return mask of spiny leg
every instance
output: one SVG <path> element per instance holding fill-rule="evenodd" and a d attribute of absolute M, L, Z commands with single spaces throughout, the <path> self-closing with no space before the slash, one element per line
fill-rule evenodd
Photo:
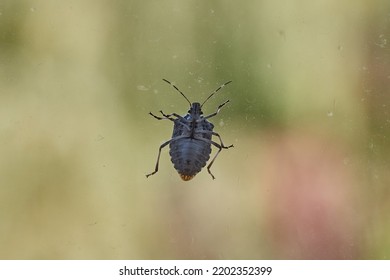
<path fill-rule="evenodd" d="M 172 138 L 171 140 L 169 140 L 164 143 L 159 147 L 159 151 L 156 164 L 155 169 L 153 172 L 146 175 L 147 178 L 152 175 L 153 175 L 158 172 L 159 163 L 161 152 L 161 150 L 173 140 Z"/>
<path fill-rule="evenodd" d="M 218 133 L 214 132 L 212 132 L 212 136 L 213 135 L 218 137 L 220 141 L 221 147 L 225 149 L 229 149 L 230 148 L 235 146 L 232 144 L 228 146 L 226 146 L 224 145 L 221 137 Z"/>
<path fill-rule="evenodd" d="M 158 111 L 161 113 L 163 117 L 161 117 L 157 116 L 150 112 L 149 114 L 158 120 L 161 120 L 168 119 L 172 121 L 175 121 L 175 119 L 171 117 L 173 116 L 176 117 L 176 118 L 181 120 L 184 119 L 183 117 L 175 113 L 169 114 L 165 114 L 162 110 Z"/>
<path fill-rule="evenodd" d="M 165 117 L 161 117 L 154 115 L 151 111 L 149 114 L 158 120 L 161 120 L 168 119 L 172 121 L 174 121 L 174 119 L 166 116 L 164 114 L 163 116 Z"/>
<path fill-rule="evenodd" d="M 211 134 L 218 137 L 220 141 L 220 144 L 222 148 L 227 149 L 233 147 L 235 146 L 233 144 L 228 146 L 225 146 L 223 143 L 221 136 L 217 133 L 213 131 L 203 130 L 198 130 L 197 133 L 206 133 Z"/>
<path fill-rule="evenodd" d="M 207 167 L 208 172 L 212 177 L 213 181 L 215 178 L 210 169 L 218 155 L 224 147 L 224 149 L 227 149 L 229 148 L 233 145 L 226 147 L 221 145 L 211 140 L 202 138 L 194 138 L 211 144 L 212 144 L 219 149 L 215 155 L 212 160 Z"/>
<path fill-rule="evenodd" d="M 212 177 L 214 180 L 215 178 L 211 172 L 210 169 L 215 160 L 220 152 L 221 152 L 222 148 L 224 149 L 228 149 L 235 146 L 232 145 L 234 144 L 227 146 L 226 147 L 223 143 L 222 139 L 218 133 L 214 132 L 212 132 L 212 135 L 214 135 L 218 137 L 220 141 L 220 144 L 214 143 L 216 142 L 211 141 L 211 143 L 219 149 L 214 157 L 207 167 L 207 169 L 209 173 Z"/>
<path fill-rule="evenodd" d="M 159 148 L 159 151 L 156 164 L 155 169 L 153 172 L 146 175 L 147 178 L 152 175 L 153 175 L 158 172 L 159 163 L 161 152 L 162 149 L 167 145 L 172 142 L 182 138 L 186 138 L 189 136 L 183 135 L 179 136 L 178 136 L 171 139 L 162 144 Z"/>
<path fill-rule="evenodd" d="M 186 129 L 191 130 L 190 126 L 186 124 L 186 119 L 179 115 L 175 113 L 174 113 L 167 115 L 162 111 L 160 111 L 161 115 L 165 116 L 163 117 L 165 118 L 157 117 L 158 120 L 159 119 L 163 120 L 167 119 L 172 121 L 176 124 L 177 122 L 175 121 L 179 120 L 179 123 L 186 128 Z M 172 117 L 170 116 L 175 116 L 177 119 L 170 118 Z M 156 116 L 152 115 L 155 117 L 156 119 Z"/>
<path fill-rule="evenodd" d="M 170 117 L 174 116 L 179 119 L 183 119 L 183 117 L 175 113 L 169 114 L 168 115 L 162 112 L 164 111 L 160 110 L 160 112 L 165 118 L 169 118 L 170 120 Z"/>
<path fill-rule="evenodd" d="M 186 128 L 186 129 L 191 130 L 190 126 L 189 126 L 185 123 L 187 122 L 186 119 L 179 115 L 175 113 L 169 114 L 168 115 L 162 112 L 164 111 L 160 110 L 160 113 L 165 117 L 163 118 L 159 118 L 162 119 L 168 119 L 174 122 L 177 120 L 178 120 L 182 121 L 179 123 Z M 170 118 L 172 117 L 170 116 L 175 116 L 177 119 Z"/>
<path fill-rule="evenodd" d="M 215 178 L 210 169 L 218 155 L 221 151 L 222 150 L 222 146 L 218 144 L 213 141 L 211 141 L 212 144 L 218 148 L 218 151 L 217 152 L 210 163 L 208 164 L 207 168 L 208 172 L 212 177 L 213 181 Z"/>
<path fill-rule="evenodd" d="M 228 103 L 230 101 L 228 100 L 226 101 L 220 105 L 218 107 L 216 112 L 204 117 L 202 120 L 207 119 L 213 117 L 218 114 L 222 107 Z"/>

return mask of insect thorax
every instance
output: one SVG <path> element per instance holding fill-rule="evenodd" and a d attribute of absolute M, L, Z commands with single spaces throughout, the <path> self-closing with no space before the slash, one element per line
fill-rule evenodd
<path fill-rule="evenodd" d="M 176 119 L 174 122 L 174 126 L 173 131 L 172 138 L 179 136 L 187 136 L 190 138 L 198 138 L 211 139 L 211 132 L 213 131 L 214 125 L 206 120 L 201 116 L 197 119 L 193 119 L 191 115 L 187 114 L 181 119 Z M 207 131 L 210 133 L 200 132 L 202 131 Z"/>

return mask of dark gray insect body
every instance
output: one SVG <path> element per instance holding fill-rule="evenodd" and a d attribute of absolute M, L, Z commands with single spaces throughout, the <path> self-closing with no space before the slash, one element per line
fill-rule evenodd
<path fill-rule="evenodd" d="M 206 101 L 218 91 L 226 85 L 230 83 L 231 81 L 225 83 L 216 90 L 201 104 L 196 102 L 191 103 L 183 93 L 174 85 L 167 80 L 163 79 L 166 82 L 172 85 L 177 91 L 181 93 L 191 106 L 187 114 L 183 117 L 175 113 L 167 115 L 160 111 L 163 117 L 158 117 L 151 113 L 149 114 L 159 120 L 167 119 L 174 122 L 172 138 L 161 145 L 159 151 L 155 171 L 146 175 L 148 177 L 158 172 L 159 161 L 162 148 L 169 144 L 171 160 L 182 179 L 187 181 L 193 178 L 206 164 L 210 157 L 212 144 L 219 149 L 207 168 L 209 174 L 215 179 L 210 170 L 211 166 L 221 150 L 233 147 L 233 145 L 225 146 L 219 134 L 213 131 L 214 125 L 206 120 L 218 114 L 220 110 L 229 100 L 218 106 L 217 112 L 204 117 L 201 108 Z M 212 138 L 213 135 L 219 138 L 220 144 L 213 141 Z"/>
<path fill-rule="evenodd" d="M 171 161 L 183 180 L 189 180 L 195 176 L 206 164 L 210 157 L 211 149 L 211 138 L 214 125 L 206 120 L 202 120 L 200 115 L 192 112 L 183 117 L 183 119 L 176 119 L 174 122 L 174 126 L 172 138 L 183 136 L 187 136 L 185 138 L 181 138 L 175 141 L 170 141 L 170 151 Z M 198 103 L 194 103 L 191 108 L 192 109 L 201 105 Z"/>

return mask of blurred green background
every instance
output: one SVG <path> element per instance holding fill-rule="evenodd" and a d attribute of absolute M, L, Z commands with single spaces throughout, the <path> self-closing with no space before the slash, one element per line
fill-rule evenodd
<path fill-rule="evenodd" d="M 0 259 L 390 259 L 390 128 L 390 2 L 385 0 L 253 1 L 110 1 L 106 0 L 60 1 L 0 0 Z M 205 104 L 203 112 L 210 115 L 224 100 L 231 100 L 212 121 L 226 144 L 234 144 L 235 148 L 223 151 L 213 165 L 214 182 L 205 169 L 189 182 L 182 181 L 172 166 L 167 149 L 162 152 L 159 172 L 146 180 L 145 174 L 153 171 L 159 145 L 171 137 L 172 122 L 154 120 L 148 112 L 187 113 L 188 103 L 161 78 L 171 80 L 193 101 L 202 101 L 223 82 L 234 80 Z"/>

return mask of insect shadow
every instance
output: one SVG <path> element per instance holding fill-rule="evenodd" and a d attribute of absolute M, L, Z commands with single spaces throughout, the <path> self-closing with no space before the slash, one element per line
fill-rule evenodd
<path fill-rule="evenodd" d="M 174 124 L 172 138 L 160 145 L 156 165 L 154 171 L 146 175 L 146 178 L 158 172 L 161 150 L 169 144 L 170 149 L 169 152 L 174 167 L 178 172 L 181 178 L 185 181 L 191 180 L 206 164 L 210 157 L 212 145 L 219 149 L 207 167 L 208 172 L 214 180 L 215 178 L 210 169 L 221 150 L 233 147 L 233 145 L 225 146 L 220 135 L 213 131 L 214 125 L 207 120 L 218 114 L 223 106 L 224 106 L 230 101 L 228 100 L 218 106 L 217 111 L 207 116 L 203 116 L 202 107 L 210 98 L 225 86 L 233 81 L 229 81 L 223 84 L 210 94 L 202 104 L 197 102 L 191 103 L 181 90 L 169 81 L 165 79 L 163 79 L 182 95 L 186 99 L 190 106 L 188 113 L 184 117 L 174 113 L 170 114 L 166 114 L 160 111 L 162 117 L 157 116 L 150 112 L 149 114 L 158 120 L 171 120 Z M 212 140 L 212 136 L 219 138 L 219 143 Z"/>

